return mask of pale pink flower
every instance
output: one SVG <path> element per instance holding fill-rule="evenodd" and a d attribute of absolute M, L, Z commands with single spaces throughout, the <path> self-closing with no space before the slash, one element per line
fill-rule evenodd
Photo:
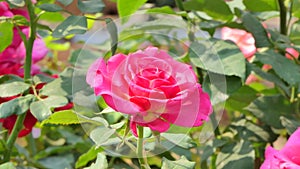
<path fill-rule="evenodd" d="M 221 38 L 224 40 L 229 40 L 235 43 L 240 49 L 243 54 L 244 54 L 245 58 L 249 59 L 255 54 L 256 50 L 255 44 L 255 40 L 252 34 L 240 29 L 236 29 L 227 27 L 223 27 L 221 30 Z"/>
<path fill-rule="evenodd" d="M 106 62 L 101 58 L 92 64 L 87 73 L 87 82 L 94 89 L 96 96 L 101 95 L 110 107 L 119 112 L 130 115 L 131 127 L 134 135 L 137 136 L 136 125 L 147 127 L 154 131 L 163 132 L 168 130 L 171 124 L 186 127 L 200 126 L 208 117 L 212 111 L 212 106 L 208 94 L 203 92 L 195 74 L 189 65 L 176 61 L 166 52 L 153 47 L 149 47 L 144 50 L 135 52 L 128 55 L 121 54 L 117 54 L 113 56 Z"/>
<path fill-rule="evenodd" d="M 260 169 L 299 169 L 300 167 L 300 128 L 298 128 L 290 137 L 282 150 L 276 150 L 270 146 L 268 146 L 265 152 L 265 160 Z"/>
<path fill-rule="evenodd" d="M 298 59 L 299 55 L 299 52 L 293 48 L 286 48 L 286 55 L 285 55 L 288 59 L 292 59 L 291 60 L 295 58 L 296 59 Z"/>

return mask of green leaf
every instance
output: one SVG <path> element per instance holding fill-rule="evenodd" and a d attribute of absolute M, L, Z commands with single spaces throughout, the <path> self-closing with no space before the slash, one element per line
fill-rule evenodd
<path fill-rule="evenodd" d="M 45 11 L 52 12 L 56 12 L 64 10 L 63 9 L 63 8 L 55 4 L 54 4 L 44 3 L 46 4 L 42 4 L 38 7 L 41 9 Z"/>
<path fill-rule="evenodd" d="M 79 8 L 81 12 L 86 13 L 98 13 L 102 11 L 102 10 L 105 6 L 103 2 L 101 1 L 103 0 L 78 0 L 78 8 Z"/>
<path fill-rule="evenodd" d="M 7 0 L 8 3 L 16 7 L 21 7 L 25 6 L 25 1 L 23 0 Z"/>
<path fill-rule="evenodd" d="M 271 129 L 264 126 L 258 125 L 250 121 L 245 119 L 242 119 L 236 122 L 232 122 L 231 126 L 229 127 L 233 128 L 230 130 L 236 130 L 239 136 L 239 138 L 242 138 L 249 141 L 260 142 L 273 142 L 277 139 L 277 135 L 273 133 L 273 132 Z"/>
<path fill-rule="evenodd" d="M 181 158 L 179 160 L 175 161 L 171 161 L 164 157 L 163 156 L 162 163 L 162 169 L 194 169 L 196 163 L 194 162 L 189 161 L 185 158 L 187 157 L 181 156 Z"/>
<path fill-rule="evenodd" d="M 55 154 L 64 153 L 69 151 L 73 149 L 73 145 L 65 145 L 63 146 L 49 146 L 41 151 L 38 152 L 34 157 L 35 161 L 36 160 L 48 157 Z"/>
<path fill-rule="evenodd" d="M 63 17 L 62 13 L 58 12 L 45 12 L 40 15 L 40 20 L 44 20 L 48 22 L 61 22 L 65 20 L 64 15 Z"/>
<path fill-rule="evenodd" d="M 90 137 L 95 143 L 97 147 L 101 146 L 102 145 L 107 141 L 108 141 L 111 136 L 115 133 L 115 130 L 113 129 L 108 128 L 103 126 L 99 126 L 101 127 L 98 127 L 91 131 L 90 136 Z"/>
<path fill-rule="evenodd" d="M 185 10 L 193 10 L 202 11 L 204 7 L 204 0 L 191 0 L 187 1 L 184 1 L 183 4 Z"/>
<path fill-rule="evenodd" d="M 256 75 L 257 75 L 268 81 L 273 82 L 277 85 L 287 93 L 289 92 L 289 89 L 282 80 L 273 74 L 266 72 L 255 66 L 255 65 L 248 62 L 247 63 L 247 67 L 250 67 L 248 68 L 252 70 L 250 71 L 254 71 Z"/>
<path fill-rule="evenodd" d="M 275 95 L 271 96 L 261 96 L 256 99 L 248 106 L 245 109 L 249 111 L 255 115 L 258 118 L 265 123 L 273 127 L 278 129 L 282 129 L 283 127 L 280 121 L 280 117 L 283 116 L 289 117 L 287 116 L 292 112 L 293 112 L 292 108 L 289 103 L 290 102 L 283 97 L 284 96 L 278 95 Z"/>
<path fill-rule="evenodd" d="M 36 74 L 38 75 L 33 76 L 32 81 L 33 79 L 34 84 L 44 83 L 48 83 L 54 80 L 54 78 L 53 78 L 48 75 L 40 74 Z"/>
<path fill-rule="evenodd" d="M 300 126 L 300 122 L 299 119 L 291 118 L 289 118 L 282 116 L 280 118 L 282 125 L 286 128 L 288 133 L 291 134 L 295 132 Z"/>
<path fill-rule="evenodd" d="M 0 97 L 9 97 L 17 95 L 22 93 L 28 89 L 29 89 L 30 85 L 26 83 L 17 81 L 14 82 L 2 84 L 0 86 Z"/>
<path fill-rule="evenodd" d="M 131 32 L 135 32 L 139 30 L 149 31 L 150 30 L 168 29 L 175 28 L 183 28 L 188 25 L 182 20 L 177 20 L 176 18 L 176 24 L 174 24 L 175 21 L 171 19 L 175 19 L 174 18 L 170 19 L 162 18 L 161 18 L 153 20 L 144 22 L 141 24 L 137 24 L 133 26 L 135 27 L 126 30 L 124 31 L 129 31 L 131 33 L 130 36 L 132 36 L 132 34 Z"/>
<path fill-rule="evenodd" d="M 243 24 L 247 30 L 248 31 L 252 34 L 255 40 L 255 45 L 257 48 L 266 47 L 270 47 L 271 45 L 270 41 L 269 40 L 268 35 L 266 31 L 261 23 L 256 17 L 251 14 L 247 12 L 244 12 L 242 15 L 242 20 Z"/>
<path fill-rule="evenodd" d="M 48 96 L 54 95 L 59 96 L 70 96 L 75 93 L 82 90 L 87 88 L 88 86 L 85 79 L 86 79 L 86 72 L 84 71 L 75 70 L 74 68 L 66 68 L 60 75 L 60 77 L 47 84 L 40 90 L 40 94 Z M 72 85 L 72 84 L 76 84 L 77 85 Z"/>
<path fill-rule="evenodd" d="M 66 154 L 64 155 L 60 155 L 52 156 L 41 159 L 37 161 L 37 162 L 45 167 L 41 167 L 43 168 L 52 169 L 69 169 L 73 168 L 71 164 L 75 163 L 74 162 L 74 155 L 72 154 Z M 64 149 L 62 146 L 61 149 Z"/>
<path fill-rule="evenodd" d="M 30 103 L 34 101 L 35 97 L 35 96 L 30 94 L 28 95 L 19 97 L 4 103 L 0 104 L 0 118 L 5 118 L 9 116 L 14 114 L 19 115 L 28 111 Z"/>
<path fill-rule="evenodd" d="M 0 40 L 1 38 L 0 45 L 0 52 L 4 51 L 11 43 L 13 38 L 13 24 L 10 22 L 0 22 Z"/>
<path fill-rule="evenodd" d="M 294 23 L 293 24 L 291 28 L 290 37 L 290 38 L 293 44 L 294 43 L 296 45 L 300 45 L 300 20 Z M 299 9 L 298 11 L 300 11 Z"/>
<path fill-rule="evenodd" d="M 56 112 L 50 115 L 47 119 L 42 122 L 42 125 L 47 124 L 54 124 L 65 125 L 76 124 L 80 124 L 81 122 L 80 117 L 72 110 L 64 110 L 62 111 Z"/>
<path fill-rule="evenodd" d="M 278 10 L 277 1 L 275 0 L 254 0 L 256 1 L 250 0 L 243 0 L 244 5 L 245 5 L 248 10 L 257 12 L 270 11 L 276 11 Z"/>
<path fill-rule="evenodd" d="M 257 94 L 258 92 L 252 88 L 248 86 L 244 86 L 230 96 L 226 103 L 226 108 L 233 111 L 243 111 L 243 108 L 249 105 L 253 100 L 257 98 Z"/>
<path fill-rule="evenodd" d="M 70 5 L 73 1 L 74 0 L 56 0 L 61 3 L 65 6 L 66 6 Z"/>
<path fill-rule="evenodd" d="M 48 118 L 52 113 L 51 108 L 60 107 L 65 105 L 68 103 L 68 99 L 62 96 L 50 96 L 46 98 L 46 99 L 38 101 L 31 103 L 30 108 L 31 112 L 35 117 L 36 118 L 40 121 L 42 121 Z"/>
<path fill-rule="evenodd" d="M 292 12 L 293 16 L 300 18 L 300 9 L 299 11 L 300 5 L 300 1 L 298 0 L 293 0 Z"/>
<path fill-rule="evenodd" d="M 189 52 L 190 59 L 192 63 L 196 66 L 214 73 L 218 73 L 218 74 L 231 76 L 233 75 L 239 77 L 244 80 L 245 78 L 245 72 L 246 68 L 245 59 L 239 48 L 232 42 L 213 39 L 210 39 L 210 41 L 206 41 L 194 42 L 190 45 Z"/>
<path fill-rule="evenodd" d="M 277 75 L 285 81 L 291 85 L 295 85 L 300 83 L 300 66 L 296 64 L 292 61 L 281 55 L 272 50 L 269 50 L 263 53 L 257 53 L 256 56 L 258 60 L 265 64 L 267 64 L 271 65 Z"/>
<path fill-rule="evenodd" d="M 240 78 L 236 76 L 227 76 L 220 74 L 213 73 L 209 72 L 208 76 L 205 77 L 203 84 L 203 90 L 208 93 L 211 96 L 211 100 L 213 104 L 214 105 L 218 103 L 222 102 L 228 99 L 228 97 L 242 86 L 242 82 Z"/>
<path fill-rule="evenodd" d="M 16 169 L 16 168 L 13 164 L 12 162 L 6 162 L 8 163 L 4 163 L 0 165 L 0 169 Z"/>
<path fill-rule="evenodd" d="M 73 65 L 80 68 L 88 68 L 95 60 L 99 58 L 99 56 L 100 56 L 98 52 L 94 52 L 90 50 L 80 49 L 76 49 L 78 50 L 73 51 L 70 58 L 69 57 L 69 62 Z"/>
<path fill-rule="evenodd" d="M 108 163 L 105 155 L 101 153 L 98 153 L 97 158 L 95 163 L 91 164 L 91 166 L 83 168 L 86 169 L 107 169 L 108 167 Z"/>
<path fill-rule="evenodd" d="M 118 32 L 117 27 L 114 21 L 110 18 L 106 18 L 105 20 L 106 22 L 107 28 L 111 38 L 111 49 L 112 55 L 114 55 L 117 49 L 118 43 Z"/>
<path fill-rule="evenodd" d="M 192 140 L 188 135 L 184 134 L 179 134 L 175 133 L 177 134 L 169 133 L 161 133 L 161 139 L 162 137 L 161 143 L 162 145 L 166 145 L 168 146 L 169 144 L 168 142 L 170 142 L 174 144 L 183 148 L 188 149 L 195 146 L 194 145 L 192 142 Z M 168 140 L 165 144 L 163 139 L 164 139 Z M 170 147 L 166 147 L 168 148 Z"/>
<path fill-rule="evenodd" d="M 173 9 L 168 6 L 162 6 L 164 7 L 160 7 L 152 8 L 147 10 L 147 13 L 155 13 L 170 14 L 176 14 Z"/>
<path fill-rule="evenodd" d="M 128 19 L 124 18 L 136 12 L 141 6 L 147 2 L 147 0 L 134 0 L 136 1 L 128 0 L 117 0 L 117 6 L 119 15 L 123 22 L 127 22 L 125 21 Z"/>
<path fill-rule="evenodd" d="M 53 37 L 57 38 L 61 38 L 66 36 L 70 34 L 82 34 L 86 32 L 87 28 L 87 20 L 85 16 L 77 16 L 71 15 L 73 16 L 70 16 L 64 21 L 59 25 L 56 27 L 52 34 Z"/>
<path fill-rule="evenodd" d="M 237 143 L 231 143 L 223 147 L 217 157 L 216 164 L 217 164 L 217 168 L 228 169 L 238 168 L 241 169 L 253 169 L 254 167 L 255 152 L 250 142 L 248 141 L 243 141 L 243 140 Z"/>
<path fill-rule="evenodd" d="M 216 20 L 225 21 L 230 21 L 233 17 L 233 15 L 229 7 L 224 0 L 204 0 L 204 2 L 203 11 L 207 13 L 208 15 L 212 17 Z"/>
<path fill-rule="evenodd" d="M 101 147 L 97 148 L 94 146 L 93 146 L 88 150 L 89 151 L 85 153 L 80 156 L 77 161 L 75 165 L 75 168 L 78 168 L 86 166 L 88 163 L 96 158 L 98 153 L 103 151 L 103 149 Z"/>

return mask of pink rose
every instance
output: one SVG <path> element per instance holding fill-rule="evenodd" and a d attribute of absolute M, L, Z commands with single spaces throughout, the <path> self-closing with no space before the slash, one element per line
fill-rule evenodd
<path fill-rule="evenodd" d="M 24 62 L 26 55 L 26 50 L 23 42 L 16 28 L 14 28 L 13 33 L 13 38 L 12 42 L 4 51 L 0 53 L 0 75 L 7 74 L 15 74 L 21 76 L 23 76 L 23 67 L 25 60 Z M 40 72 L 38 66 L 34 64 L 36 63 L 44 58 L 48 52 L 48 49 L 47 49 L 45 44 L 41 38 L 38 37 L 37 36 L 33 46 L 32 61 L 33 62 L 32 69 L 32 74 L 36 74 Z M 5 2 L 0 2 L 0 16 L 12 17 L 15 15 L 22 15 L 28 19 L 29 19 L 27 10 L 21 9 L 9 9 L 9 5 Z M 28 37 L 29 35 L 29 27 L 24 26 L 20 26 L 22 27 L 19 27 L 24 34 Z"/>
<path fill-rule="evenodd" d="M 293 48 L 286 48 L 286 55 L 285 55 L 287 58 L 292 60 L 293 58 L 298 59 L 299 55 L 299 52 Z"/>
<path fill-rule="evenodd" d="M 244 54 L 245 58 L 249 59 L 255 54 L 256 50 L 255 44 L 255 40 L 252 34 L 240 29 L 235 29 L 227 27 L 223 27 L 221 30 L 221 38 L 225 40 L 230 40 L 234 42 L 240 49 L 243 54 Z"/>
<path fill-rule="evenodd" d="M 147 127 L 154 131 L 160 132 L 164 132 L 168 130 L 171 124 L 187 127 L 200 126 L 208 117 L 212 111 L 212 107 L 208 93 L 203 92 L 195 74 L 190 66 L 175 60 L 166 52 L 153 47 L 149 47 L 142 51 L 138 51 L 129 55 L 117 54 L 113 56 L 106 62 L 101 58 L 92 64 L 87 73 L 87 82 L 94 90 L 96 95 L 101 95 L 109 106 L 118 111 L 130 115 L 131 129 L 136 137 L 137 136 L 136 125 Z"/>
<path fill-rule="evenodd" d="M 290 137 L 283 149 L 279 150 L 275 150 L 275 149 L 269 146 L 266 150 L 265 153 L 265 160 L 260 169 L 299 169 L 300 167 L 300 128 L 298 128 Z"/>

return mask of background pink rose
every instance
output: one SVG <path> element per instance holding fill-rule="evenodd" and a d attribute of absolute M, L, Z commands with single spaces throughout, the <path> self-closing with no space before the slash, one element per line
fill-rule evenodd
<path fill-rule="evenodd" d="M 265 160 L 260 169 L 299 169 L 300 167 L 300 128 L 298 128 L 290 137 L 283 149 L 279 150 L 275 150 L 275 149 L 269 146 L 266 150 L 265 155 Z"/>
<path fill-rule="evenodd" d="M 101 95 L 105 100 L 107 104 L 115 110 L 130 115 L 131 127 L 134 134 L 137 135 L 136 129 L 136 125 L 148 127 L 153 131 L 164 132 L 168 130 L 171 124 L 187 127 L 197 126 L 201 125 L 203 121 L 207 119 L 212 110 L 211 102 L 208 95 L 202 91 L 200 84 L 197 83 L 197 78 L 190 66 L 174 60 L 169 54 L 154 47 L 149 47 L 143 51 L 138 51 L 127 56 L 123 54 L 118 54 L 113 56 L 106 62 L 101 58 L 92 64 L 88 71 L 87 77 L 87 81 L 94 89 L 96 95 Z"/>
<path fill-rule="evenodd" d="M 19 34 L 17 28 L 14 28 L 13 33 L 13 38 L 12 42 L 4 51 L 0 53 L 0 75 L 7 74 L 13 74 L 21 76 L 23 76 L 23 66 L 25 61 L 26 53 L 25 47 L 20 35 Z M 32 71 L 31 71 L 33 75 L 39 73 L 40 73 L 39 68 L 35 63 L 36 63 L 44 58 L 48 52 L 48 49 L 47 49 L 45 44 L 41 38 L 38 37 L 37 36 L 33 46 L 32 59 L 33 64 L 32 67 Z M 29 19 L 27 10 L 21 9 L 9 9 L 9 5 L 5 2 L 0 2 L 0 16 L 12 17 L 15 15 L 21 15 Z M 22 26 L 18 28 L 28 37 L 29 35 L 29 27 L 23 26 Z"/>
<path fill-rule="evenodd" d="M 240 49 L 243 54 L 244 54 L 245 58 L 249 59 L 255 54 L 256 50 L 255 44 L 255 40 L 252 34 L 240 29 L 235 29 L 227 27 L 223 27 L 221 30 L 221 38 L 225 40 L 230 40 L 234 42 Z"/>

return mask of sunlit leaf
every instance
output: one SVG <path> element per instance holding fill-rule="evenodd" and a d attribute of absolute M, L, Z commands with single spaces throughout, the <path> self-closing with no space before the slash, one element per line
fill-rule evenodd
<path fill-rule="evenodd" d="M 258 12 L 267 11 L 274 11 L 278 10 L 277 1 L 275 0 L 254 0 L 256 1 L 250 0 L 243 0 L 243 2 L 247 8 L 249 10 Z"/>
<path fill-rule="evenodd" d="M 0 22 L 0 40 L 1 38 L 0 43 L 0 52 L 1 52 L 7 48 L 11 43 L 13 38 L 13 24 L 10 22 Z"/>
<path fill-rule="evenodd" d="M 4 163 L 0 165 L 0 169 L 16 169 L 16 168 L 13 164 L 12 162 L 6 162 L 8 163 Z"/>
<path fill-rule="evenodd" d="M 117 6 L 119 15 L 123 22 L 125 22 L 127 19 L 124 18 L 127 17 L 134 13 L 145 3 L 146 3 L 147 0 L 136 0 L 134 1 L 130 0 L 117 0 Z"/>

